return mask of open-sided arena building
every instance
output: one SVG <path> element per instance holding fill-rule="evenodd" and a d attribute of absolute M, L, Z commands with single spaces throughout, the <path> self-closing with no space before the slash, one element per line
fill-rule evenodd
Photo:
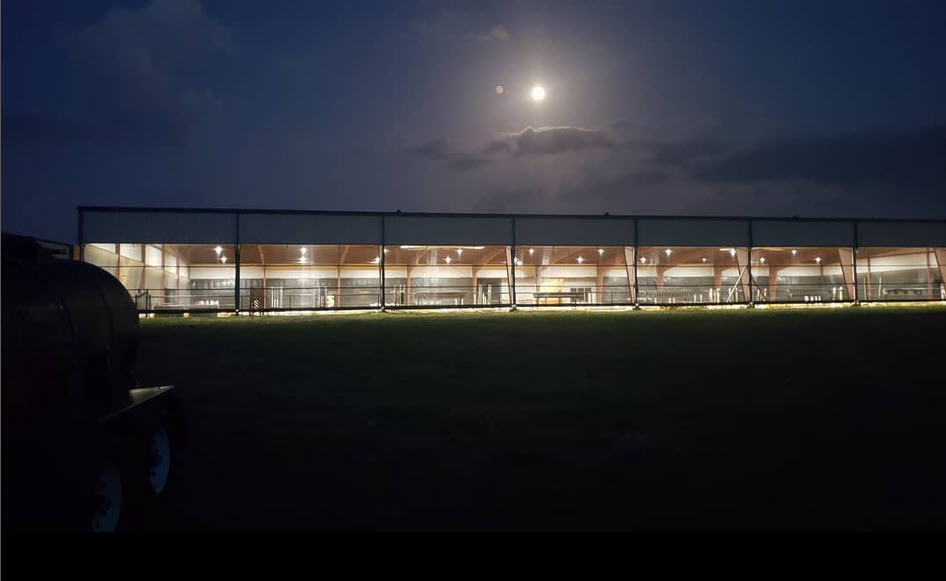
<path fill-rule="evenodd" d="M 946 220 L 809 219 L 622 216 L 511 215 L 79 207 L 77 214 L 80 258 L 108 270 L 127 287 L 141 312 L 290 310 L 529 306 L 560 305 L 699 305 L 921 301 L 946 301 Z"/>

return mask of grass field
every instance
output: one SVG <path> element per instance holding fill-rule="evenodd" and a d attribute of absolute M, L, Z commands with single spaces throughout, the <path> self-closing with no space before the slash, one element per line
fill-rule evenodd
<path fill-rule="evenodd" d="M 946 343 L 946 307 L 923 307 L 840 309 L 640 312 L 380 313 L 331 316 L 144 320 L 139 376 L 143 384 L 174 384 L 188 425 L 187 444 L 175 457 L 174 486 L 161 510 L 147 517 L 144 528 L 235 530 L 563 530 L 946 529 L 946 440 L 943 426 Z"/>

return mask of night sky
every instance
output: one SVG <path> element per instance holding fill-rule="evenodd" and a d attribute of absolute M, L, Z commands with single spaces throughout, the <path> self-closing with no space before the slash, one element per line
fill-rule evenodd
<path fill-rule="evenodd" d="M 223 0 L 76 1 L 10 0 L 2 3 L 2 230 L 74 242 L 77 205 L 104 205 L 421 211 L 885 217 L 946 217 L 946 2 L 706 2 L 376 2 L 271 2 Z M 535 84 L 547 90 L 544 102 L 533 102 L 528 95 Z"/>

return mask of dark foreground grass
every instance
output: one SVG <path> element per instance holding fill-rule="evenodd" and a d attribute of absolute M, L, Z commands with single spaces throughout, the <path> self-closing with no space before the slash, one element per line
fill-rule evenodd
<path fill-rule="evenodd" d="M 174 383 L 189 426 L 187 446 L 175 456 L 175 484 L 162 508 L 144 520 L 143 528 L 236 530 L 443 529 L 628 529 L 633 530 L 946 529 L 946 470 L 943 421 L 946 347 L 946 309 L 938 307 L 764 311 L 385 314 L 225 319 L 159 319 L 142 321 L 141 381 L 148 384 Z"/>

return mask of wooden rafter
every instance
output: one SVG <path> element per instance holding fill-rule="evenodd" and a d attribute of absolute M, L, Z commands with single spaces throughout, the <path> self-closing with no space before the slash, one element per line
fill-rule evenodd
<path fill-rule="evenodd" d="M 484 256 L 483 262 L 482 266 L 489 265 L 491 261 L 500 255 L 505 251 L 505 247 L 499 247 L 494 249 L 493 249 L 492 253 Z"/>

